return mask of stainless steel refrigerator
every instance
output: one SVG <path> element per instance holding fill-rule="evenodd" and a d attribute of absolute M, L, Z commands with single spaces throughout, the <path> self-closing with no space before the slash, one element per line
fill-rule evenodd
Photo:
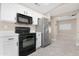
<path fill-rule="evenodd" d="M 51 42 L 51 40 L 49 38 L 49 27 L 48 29 L 49 25 L 48 20 L 47 18 L 39 18 L 38 20 L 37 31 L 40 32 L 41 32 L 41 47 L 45 47 L 49 45 Z"/>

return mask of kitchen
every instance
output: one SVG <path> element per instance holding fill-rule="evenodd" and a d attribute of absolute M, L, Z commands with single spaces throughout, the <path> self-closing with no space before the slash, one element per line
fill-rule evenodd
<path fill-rule="evenodd" d="M 35 47 L 36 48 L 32 48 L 32 50 L 34 50 L 35 52 L 35 50 L 40 48 L 41 44 L 41 31 L 38 31 L 38 19 L 44 19 L 41 17 L 46 17 L 48 19 L 50 18 L 48 18 L 45 16 L 41 14 L 31 10 L 31 9 L 25 7 L 19 4 L 13 3 L 14 4 L 10 3 L 8 3 L 4 4 L 6 3 L 1 3 L 0 5 L 1 12 L 0 15 L 1 15 L 0 19 L 1 17 L 0 22 L 0 34 L 1 32 L 0 36 L 2 40 L 0 41 L 2 42 L 1 46 L 1 50 L 0 53 L 1 51 L 0 55 L 5 55 L 3 56 L 9 55 L 7 56 L 11 55 L 14 56 L 12 55 L 16 56 L 21 55 L 22 57 L 23 53 L 22 55 L 23 52 L 19 53 L 19 50 L 24 48 L 22 47 L 19 46 L 21 45 L 22 46 L 23 43 L 20 44 L 19 42 L 19 38 L 21 41 L 20 36 L 21 31 L 23 33 L 25 32 L 26 33 L 30 33 L 28 34 L 26 34 L 26 37 L 28 35 L 29 39 L 31 37 L 29 35 L 33 36 L 31 39 L 34 38 L 34 42 L 33 43 Z M 32 52 L 24 54 L 25 55 L 27 55 L 31 53 Z M 29 50 L 31 49 L 26 49 Z M 23 31 L 24 29 L 24 32 Z M 5 37 L 7 38 L 4 38 Z M 43 45 L 42 46 L 43 48 Z"/>
<path fill-rule="evenodd" d="M 51 55 L 79 55 L 78 51 L 77 47 L 78 49 L 79 43 L 79 32 L 78 34 L 79 30 L 79 25 L 78 27 L 79 21 L 78 22 L 79 16 L 78 18 L 79 14 L 79 7 L 78 9 L 79 4 L 78 3 L 72 4 L 74 3 L 0 3 L 0 56 L 28 56 L 32 55 L 34 56 L 38 55 L 36 56 Z M 64 50 L 66 49 L 67 50 L 67 54 Z M 72 49 L 73 46 L 73 50 L 71 50 L 70 49 Z M 65 48 L 69 48 L 69 49 L 67 49 Z M 71 51 L 72 51 L 74 52 L 72 53 Z M 64 32 L 64 36 L 63 34 Z M 61 11 L 62 10 L 64 11 Z M 65 36 L 66 35 L 68 36 Z M 72 40 L 69 40 L 70 39 Z M 67 45 L 68 44 L 70 45 Z"/>

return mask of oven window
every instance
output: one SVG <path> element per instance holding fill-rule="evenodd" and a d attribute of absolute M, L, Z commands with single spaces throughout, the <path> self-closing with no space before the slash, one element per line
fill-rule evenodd
<path fill-rule="evenodd" d="M 29 46 L 34 45 L 34 38 L 29 37 L 29 38 L 24 39 L 23 42 L 23 48 L 25 48 Z"/>

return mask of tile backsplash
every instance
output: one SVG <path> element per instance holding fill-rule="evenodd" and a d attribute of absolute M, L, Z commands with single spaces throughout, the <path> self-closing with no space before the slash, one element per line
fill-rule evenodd
<path fill-rule="evenodd" d="M 17 26 L 18 27 L 30 27 L 31 31 L 30 29 L 31 32 L 35 32 L 35 26 L 34 25 L 30 25 L 20 24 L 11 23 L 13 22 L 0 21 L 0 31 L 15 31 L 15 27 Z"/>
<path fill-rule="evenodd" d="M 8 22 L 4 21 L 0 21 L 0 31 L 14 31 L 15 27 L 15 24 L 13 23 Z"/>

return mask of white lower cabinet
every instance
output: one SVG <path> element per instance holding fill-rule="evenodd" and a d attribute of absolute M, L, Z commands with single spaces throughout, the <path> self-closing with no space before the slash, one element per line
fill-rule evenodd
<path fill-rule="evenodd" d="M 40 48 L 41 44 L 41 32 L 36 32 L 36 49 Z"/>
<path fill-rule="evenodd" d="M 2 46 L 3 41 L 1 40 L 4 38 L 0 38 L 0 56 L 4 55 L 3 54 L 3 44 Z"/>
<path fill-rule="evenodd" d="M 18 49 L 17 42 L 18 42 L 16 37 L 6 37 L 5 39 L 4 37 L 3 46 L 3 51 L 4 49 L 3 54 L 4 55 L 11 56 L 9 55 L 13 56 L 17 56 L 18 54 Z"/>
<path fill-rule="evenodd" d="M 0 55 L 5 56 L 18 56 L 19 52 L 18 51 L 18 35 L 7 35 L 9 36 L 5 35 L 7 36 L 0 37 L 0 39 L 2 42 L 0 48 L 1 48 Z"/>

